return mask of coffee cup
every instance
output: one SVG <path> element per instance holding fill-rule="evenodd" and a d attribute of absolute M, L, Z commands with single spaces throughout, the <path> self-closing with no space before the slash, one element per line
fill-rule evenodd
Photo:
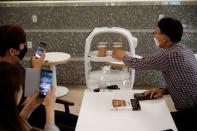
<path fill-rule="evenodd" d="M 105 57 L 106 55 L 106 45 L 98 45 L 98 56 L 101 57 Z"/>

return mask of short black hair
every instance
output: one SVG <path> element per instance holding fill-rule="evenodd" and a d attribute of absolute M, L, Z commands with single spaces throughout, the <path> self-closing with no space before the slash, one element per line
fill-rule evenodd
<path fill-rule="evenodd" d="M 183 31 L 183 27 L 180 21 L 172 18 L 170 17 L 165 17 L 167 18 L 162 18 L 158 23 L 158 25 L 157 25 L 160 30 L 162 34 L 164 34 L 169 37 L 172 42 L 175 43 L 180 42 L 182 37 Z"/>
<path fill-rule="evenodd" d="M 24 31 L 20 26 L 12 24 L 6 24 L 8 25 L 4 25 L 0 26 L 0 56 L 4 56 L 7 50 L 7 49 L 12 48 L 19 49 L 19 45 L 22 43 L 26 43 L 26 35 Z"/>

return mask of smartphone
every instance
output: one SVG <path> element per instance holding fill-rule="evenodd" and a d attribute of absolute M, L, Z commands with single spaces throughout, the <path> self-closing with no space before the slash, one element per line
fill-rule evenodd
<path fill-rule="evenodd" d="M 44 42 L 40 42 L 37 50 L 35 54 L 35 55 L 37 59 L 40 58 L 41 54 L 43 53 L 46 48 L 46 44 Z"/>
<path fill-rule="evenodd" d="M 42 69 L 40 73 L 40 79 L 39 92 L 39 96 L 42 98 L 46 97 L 47 93 L 49 89 L 50 87 L 51 89 L 52 83 L 52 79 L 53 73 L 52 75 L 52 70 Z"/>
<path fill-rule="evenodd" d="M 147 96 L 144 95 L 144 93 L 134 93 L 134 98 L 140 101 L 143 100 L 147 100 L 158 99 L 153 97 L 151 99 L 149 95 Z"/>

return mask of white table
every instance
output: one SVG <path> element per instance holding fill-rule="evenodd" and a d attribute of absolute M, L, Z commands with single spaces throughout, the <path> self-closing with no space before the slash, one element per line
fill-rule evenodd
<path fill-rule="evenodd" d="M 68 94 L 69 91 L 68 88 L 67 88 L 63 86 L 57 86 L 56 70 L 56 65 L 63 64 L 65 64 L 70 58 L 70 54 L 69 54 L 62 52 L 47 52 L 45 55 L 45 60 L 44 65 L 49 65 L 51 69 L 53 72 L 53 86 L 56 87 L 57 87 L 56 92 L 56 96 L 59 97 L 63 96 L 67 94 Z"/>
<path fill-rule="evenodd" d="M 141 107 L 141 111 L 123 110 L 112 110 L 112 106 L 111 103 L 112 99 L 129 99 L 133 98 L 133 94 L 131 90 L 115 90 L 117 91 L 102 90 L 99 92 L 94 92 L 90 89 L 86 89 L 84 93 L 84 95 L 77 124 L 76 129 L 75 131 L 161 131 L 167 129 L 172 129 L 175 131 L 177 131 L 177 129 L 166 104 L 164 99 L 162 98 L 155 100 L 141 101 L 140 103 Z M 143 92 L 141 91 L 134 91 L 137 92 Z"/>

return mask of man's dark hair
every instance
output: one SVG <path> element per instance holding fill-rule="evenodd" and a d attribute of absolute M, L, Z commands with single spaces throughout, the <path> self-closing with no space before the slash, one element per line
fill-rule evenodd
<path fill-rule="evenodd" d="M 19 49 L 19 45 L 22 43 L 26 43 L 26 35 L 23 29 L 19 26 L 11 24 L 7 24 L 9 25 L 4 25 L 0 26 L 0 56 L 4 56 L 6 53 L 7 49 L 12 48 Z"/>
<path fill-rule="evenodd" d="M 158 27 L 159 27 L 162 34 L 164 34 L 169 37 L 172 42 L 175 43 L 180 42 L 182 37 L 183 31 L 183 27 L 180 21 L 177 20 L 169 17 L 165 17 L 167 18 L 162 18 L 158 23 Z"/>

